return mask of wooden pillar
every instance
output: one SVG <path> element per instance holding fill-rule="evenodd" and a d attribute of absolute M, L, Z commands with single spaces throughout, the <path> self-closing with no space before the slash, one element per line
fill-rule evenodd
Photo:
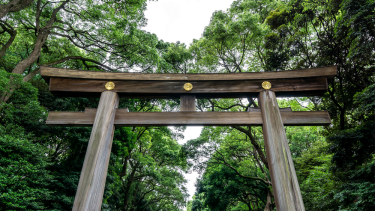
<path fill-rule="evenodd" d="M 268 162 L 276 204 L 277 211 L 303 211 L 305 210 L 301 194 L 290 151 L 284 127 L 275 94 L 273 91 L 268 90 L 260 93 L 259 98 L 263 121 L 263 132 Z"/>
<path fill-rule="evenodd" d="M 101 209 L 102 202 L 105 184 L 114 132 L 114 120 L 116 109 L 119 103 L 119 98 L 117 92 L 103 91 L 101 95 L 99 104 L 93 126 L 85 158 L 73 207 L 73 211 L 100 211 Z"/>
<path fill-rule="evenodd" d="M 180 98 L 180 111 L 195 111 L 196 107 L 195 106 L 196 97 L 193 95 L 181 95 Z"/>

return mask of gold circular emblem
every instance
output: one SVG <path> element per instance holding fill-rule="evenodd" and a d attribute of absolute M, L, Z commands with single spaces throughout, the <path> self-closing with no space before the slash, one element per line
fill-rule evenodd
<path fill-rule="evenodd" d="M 115 84 L 112 82 L 108 82 L 105 84 L 105 88 L 108 90 L 113 90 L 115 88 Z"/>
<path fill-rule="evenodd" d="M 267 90 L 271 88 L 271 83 L 267 81 L 265 81 L 262 83 L 262 87 Z"/>
<path fill-rule="evenodd" d="M 186 91 L 189 91 L 193 89 L 193 85 L 190 83 L 185 83 L 183 87 Z"/>

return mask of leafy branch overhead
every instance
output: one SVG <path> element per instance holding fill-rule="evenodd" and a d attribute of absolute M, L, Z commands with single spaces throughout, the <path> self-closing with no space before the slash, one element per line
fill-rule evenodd
<path fill-rule="evenodd" d="M 156 36 L 138 29 L 141 26 L 145 26 L 145 20 L 143 13 L 147 1 L 76 1 L 70 0 L 58 2 L 39 0 L 31 1 L 28 5 L 24 4 L 20 10 L 10 9 L 8 4 L 1 5 L 1 10 L 8 11 L 0 21 L 3 35 L 1 39 L 5 41 L 0 52 L 2 66 L 9 72 L 26 75 L 24 80 L 28 81 L 39 72 L 38 65 L 53 65 L 61 67 L 68 67 L 73 65 L 82 69 L 105 71 L 126 71 L 133 69 L 140 71 L 148 71 L 156 67 L 158 55 L 155 47 L 158 42 Z M 2 100 L 7 101 L 11 94 Z M 6 63 L 11 57 L 12 63 Z M 10 3 L 19 1 L 11 1 Z"/>

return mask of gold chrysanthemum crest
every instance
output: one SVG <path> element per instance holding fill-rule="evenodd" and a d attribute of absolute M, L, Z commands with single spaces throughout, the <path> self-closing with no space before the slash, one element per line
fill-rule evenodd
<path fill-rule="evenodd" d="M 193 85 L 190 83 L 185 83 L 183 87 L 185 89 L 183 90 L 189 91 L 193 89 Z"/>
<path fill-rule="evenodd" d="M 262 83 L 262 87 L 267 90 L 271 88 L 272 87 L 270 82 L 266 81 L 265 81 Z"/>
<path fill-rule="evenodd" d="M 115 88 L 115 84 L 112 82 L 108 82 L 105 84 L 105 88 L 108 90 L 113 90 Z"/>

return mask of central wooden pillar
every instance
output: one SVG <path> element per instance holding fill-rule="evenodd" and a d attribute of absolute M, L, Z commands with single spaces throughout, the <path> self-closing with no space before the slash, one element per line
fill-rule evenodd
<path fill-rule="evenodd" d="M 77 190 L 73 207 L 73 211 L 100 211 L 101 208 L 104 190 L 112 144 L 114 131 L 114 120 L 116 109 L 119 103 L 119 98 L 117 92 L 103 91 L 101 95 L 89 142 Z"/>
<path fill-rule="evenodd" d="M 268 162 L 272 183 L 273 191 L 275 198 L 277 211 L 303 211 L 305 210 L 296 174 L 287 139 L 284 126 L 274 91 L 267 90 L 260 93 L 259 98 L 263 121 L 263 132 L 267 156 Z"/>
<path fill-rule="evenodd" d="M 180 98 L 180 111 L 195 111 L 196 107 L 195 106 L 196 97 L 192 95 L 181 95 Z"/>

